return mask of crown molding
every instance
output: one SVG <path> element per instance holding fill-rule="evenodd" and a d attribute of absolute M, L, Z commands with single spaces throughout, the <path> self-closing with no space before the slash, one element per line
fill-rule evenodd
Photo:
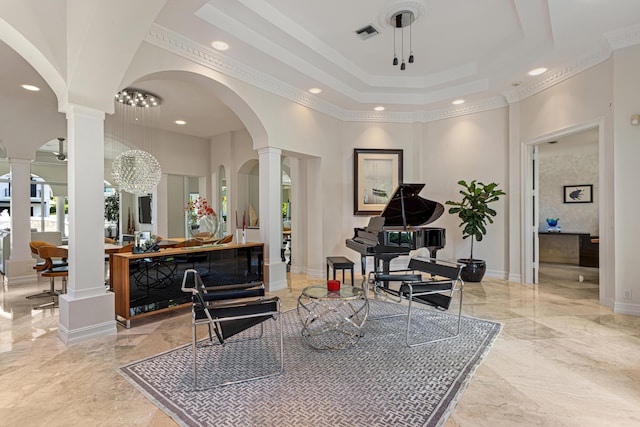
<path fill-rule="evenodd" d="M 385 112 L 365 111 L 345 110 L 343 116 L 342 120 L 348 122 L 362 122 L 395 123 L 413 123 L 419 121 L 420 113 L 404 112 Z"/>
<path fill-rule="evenodd" d="M 344 111 L 337 106 L 296 88 L 255 69 L 218 52 L 211 48 L 205 47 L 173 31 L 153 23 L 145 39 L 146 42 L 218 72 L 252 85 L 302 105 L 338 119 L 343 119 Z"/>
<path fill-rule="evenodd" d="M 640 43 L 640 25 L 636 25 L 628 27 L 615 31 L 609 32 L 604 35 L 611 49 L 615 50 L 635 45 Z"/>
<path fill-rule="evenodd" d="M 536 94 L 569 78 L 608 59 L 613 51 L 623 48 L 635 45 L 640 44 L 640 24 L 628 27 L 604 34 L 605 40 L 601 47 L 590 54 L 586 55 L 575 63 L 549 73 L 547 77 L 543 80 L 529 85 L 525 85 L 503 93 L 504 96 L 509 103 L 517 102 Z"/>
<path fill-rule="evenodd" d="M 487 111 L 506 107 L 508 105 L 504 97 L 500 96 L 497 96 L 474 102 L 470 102 L 459 106 L 453 106 L 449 108 L 427 111 L 423 112 L 421 122 L 429 122 L 467 115 Z"/>
<path fill-rule="evenodd" d="M 380 112 L 358 111 L 346 111 L 342 120 L 352 122 L 381 122 L 404 123 L 413 123 L 420 122 L 424 123 L 456 117 L 507 107 L 508 105 L 506 101 L 501 95 L 475 102 L 470 102 L 460 106 L 456 106 L 435 110 L 423 110 L 415 112 Z"/>
<path fill-rule="evenodd" d="M 451 108 L 428 111 L 423 110 L 415 112 L 381 112 L 346 110 L 287 84 L 279 80 L 219 53 L 212 48 L 208 48 L 164 27 L 154 24 L 145 39 L 146 42 L 216 71 L 252 85 L 329 116 L 346 122 L 384 122 L 403 123 L 426 122 L 475 113 L 505 106 L 505 102 L 502 96 Z"/>
<path fill-rule="evenodd" d="M 543 80 L 526 85 L 521 86 L 516 89 L 502 93 L 508 103 L 512 103 L 520 101 L 534 95 L 560 83 L 608 59 L 612 52 L 608 44 L 596 50 L 596 51 L 584 56 L 576 62 L 565 67 L 548 72 Z"/>
<path fill-rule="evenodd" d="M 448 108 L 433 110 L 422 110 L 414 112 L 382 112 L 346 110 L 307 92 L 296 88 L 284 82 L 200 44 L 164 27 L 154 24 L 145 39 L 148 43 L 206 67 L 274 94 L 339 120 L 350 122 L 383 122 L 402 123 L 429 122 L 501 108 L 529 97 L 572 77 L 579 73 L 604 61 L 610 57 L 613 45 L 619 48 L 640 43 L 640 26 L 631 27 L 622 32 L 608 33 L 608 42 L 594 52 L 585 56 L 575 63 L 549 73 L 544 80 L 503 93 L 499 96 Z"/>

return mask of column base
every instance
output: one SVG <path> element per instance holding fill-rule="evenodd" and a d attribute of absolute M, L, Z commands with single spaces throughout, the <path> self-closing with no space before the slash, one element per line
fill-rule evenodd
<path fill-rule="evenodd" d="M 115 300 L 113 292 L 105 292 L 107 293 L 86 298 L 73 299 L 67 294 L 59 296 L 59 313 L 58 336 L 60 340 L 67 345 L 71 345 L 77 343 L 104 336 L 115 335 L 117 331 L 115 317 Z"/>
<path fill-rule="evenodd" d="M 286 278 L 286 269 L 287 265 L 282 262 L 278 262 L 273 264 L 264 264 L 264 279 L 266 287 L 268 291 L 275 291 L 281 289 L 286 289 L 288 286 Z"/>
<path fill-rule="evenodd" d="M 24 260 L 7 260 L 5 266 L 5 270 L 4 283 L 9 286 L 27 283 L 31 283 L 37 279 L 37 272 L 32 268 L 36 261 L 32 258 Z"/>

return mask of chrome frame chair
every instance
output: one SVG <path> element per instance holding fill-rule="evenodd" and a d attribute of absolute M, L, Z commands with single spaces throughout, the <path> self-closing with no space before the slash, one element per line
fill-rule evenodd
<path fill-rule="evenodd" d="M 415 257 L 410 260 L 407 270 L 386 273 L 370 272 L 367 280 L 363 281 L 363 288 L 367 291 L 368 285 L 372 284 L 374 293 L 377 297 L 392 295 L 391 300 L 400 303 L 407 300 L 407 312 L 402 314 L 370 318 L 370 320 L 379 320 L 392 317 L 406 316 L 405 340 L 407 347 L 412 347 L 446 340 L 459 337 L 461 329 L 461 317 L 464 283 L 460 276 L 464 264 L 445 261 L 432 258 L 421 258 Z M 459 293 L 459 303 L 455 330 L 443 337 L 414 342 L 411 339 L 412 315 L 413 303 L 420 303 L 429 305 L 441 310 L 448 310 L 456 293 Z M 390 282 L 399 283 L 399 286 L 391 286 Z"/>
<path fill-rule="evenodd" d="M 182 284 L 182 291 L 192 293 L 193 300 L 192 311 L 193 334 L 192 339 L 193 387 L 198 390 L 197 351 L 199 346 L 197 338 L 197 326 L 207 324 L 209 345 L 214 345 L 212 336 L 214 332 L 221 348 L 230 343 L 261 338 L 264 331 L 263 322 L 270 319 L 278 320 L 279 327 L 280 366 L 278 371 L 262 375 L 254 376 L 212 385 L 210 387 L 233 384 L 278 375 L 284 372 L 284 345 L 282 311 L 281 303 L 278 297 L 266 297 L 264 283 L 250 283 L 207 287 L 198 272 L 193 269 L 187 269 L 184 274 Z M 255 326 L 260 326 L 260 332 L 257 337 L 229 340 L 233 336 Z M 193 286 L 187 285 L 189 275 L 193 275 Z"/>

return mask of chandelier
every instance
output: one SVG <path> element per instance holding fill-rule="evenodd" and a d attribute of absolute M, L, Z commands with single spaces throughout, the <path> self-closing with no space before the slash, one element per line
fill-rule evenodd
<path fill-rule="evenodd" d="M 131 88 L 127 88 L 115 94 L 116 106 L 116 113 L 119 119 L 122 129 L 120 137 L 121 141 L 138 140 L 139 144 L 143 146 L 152 145 L 153 119 L 158 110 L 151 107 L 158 107 L 161 103 L 161 99 L 154 94 Z M 140 149 L 131 149 L 118 154 L 114 159 L 112 165 L 112 173 L 114 181 L 120 189 L 133 194 L 151 193 L 160 181 L 162 172 L 160 165 L 156 158 L 147 151 Z"/>
<path fill-rule="evenodd" d="M 160 165 L 156 158 L 148 152 L 140 150 L 128 150 L 118 155 L 114 160 L 112 166 L 112 173 L 114 181 L 119 185 L 120 189 L 135 194 L 151 193 L 161 180 L 161 170 Z"/>
<path fill-rule="evenodd" d="M 117 93 L 115 96 L 116 101 L 122 104 L 125 104 L 136 107 L 152 107 L 159 106 L 161 102 L 161 99 L 153 94 L 130 88 L 127 88 Z"/>
<path fill-rule="evenodd" d="M 408 25 L 409 31 L 409 48 L 408 63 L 414 63 L 414 57 L 412 47 L 412 33 L 411 29 L 413 21 L 415 20 L 415 16 L 414 12 L 407 10 L 403 10 L 393 14 L 390 19 L 390 23 L 393 28 L 394 36 L 394 50 L 393 65 L 397 67 L 398 63 L 396 35 L 399 29 L 400 35 L 401 56 L 402 60 L 400 67 L 401 71 L 406 69 L 405 60 L 405 50 L 404 45 L 405 29 Z"/>

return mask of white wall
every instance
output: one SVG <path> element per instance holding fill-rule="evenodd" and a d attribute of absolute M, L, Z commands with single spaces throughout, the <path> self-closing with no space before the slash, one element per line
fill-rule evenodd
<path fill-rule="evenodd" d="M 630 126 L 630 115 L 640 113 L 640 81 L 638 73 L 640 69 L 640 46 L 635 46 L 614 52 L 614 121 L 615 131 L 614 135 L 615 177 L 615 222 L 616 226 L 615 239 L 615 270 L 616 276 L 615 303 L 614 307 L 617 312 L 640 315 L 640 284 L 637 273 L 636 265 L 639 248 L 640 224 L 638 217 L 640 205 L 636 196 L 638 183 L 640 182 L 640 169 L 637 164 L 640 157 L 640 126 Z M 625 298 L 625 291 L 631 292 L 631 298 Z"/>
<path fill-rule="evenodd" d="M 600 271 L 600 302 L 607 305 L 613 305 L 614 289 L 617 285 L 613 265 L 615 253 L 613 211 L 614 207 L 613 190 L 614 186 L 613 177 L 614 164 L 613 157 L 613 60 L 606 61 L 519 102 L 519 112 L 517 118 L 519 126 L 518 143 L 522 143 L 520 150 L 511 150 L 512 163 L 524 168 L 522 161 L 525 144 L 536 142 L 557 134 L 584 126 L 591 127 L 595 125 L 599 127 L 599 199 Z M 519 213 L 519 224 L 524 222 L 524 200 L 513 200 L 512 211 Z M 523 251 L 525 240 L 522 234 L 519 247 Z M 523 169 L 519 169 L 517 176 L 524 176 Z M 524 183 L 520 189 L 524 190 Z M 617 222 L 616 227 L 622 225 Z"/>
<path fill-rule="evenodd" d="M 422 170 L 420 182 L 426 182 L 426 197 L 444 204 L 449 200 L 459 201 L 460 187 L 457 183 L 460 180 L 470 181 L 475 180 L 486 183 L 496 182 L 507 194 L 491 207 L 498 212 L 493 224 L 488 225 L 487 234 L 482 241 L 474 243 L 474 258 L 484 259 L 487 263 L 487 276 L 506 277 L 508 270 L 509 245 L 508 240 L 508 217 L 507 204 L 509 193 L 508 170 L 507 166 L 508 124 L 507 109 L 503 108 L 475 114 L 427 123 L 424 128 L 424 145 L 420 157 Z M 462 239 L 459 217 L 448 213 L 448 208 L 445 204 L 445 214 L 431 226 L 446 228 L 447 245 L 438 254 L 439 258 L 449 259 L 468 258 L 470 249 L 470 239 Z"/>
<path fill-rule="evenodd" d="M 542 144 L 539 149 L 539 231 L 546 231 L 547 226 L 546 218 L 560 218 L 558 224 L 563 232 L 585 232 L 595 236 L 599 235 L 599 199 L 598 147 L 597 142 L 563 149 L 561 141 L 555 144 Z M 593 184 L 592 203 L 564 203 L 564 185 L 584 185 Z"/>

